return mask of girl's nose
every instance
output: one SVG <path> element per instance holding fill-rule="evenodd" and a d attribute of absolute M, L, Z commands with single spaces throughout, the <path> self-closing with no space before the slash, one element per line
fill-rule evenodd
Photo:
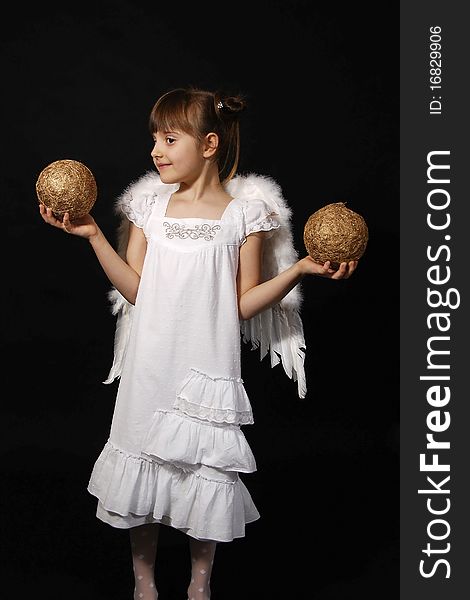
<path fill-rule="evenodd" d="M 156 158 L 163 155 L 162 154 L 161 152 L 158 148 L 158 145 L 156 141 L 151 152 L 151 156 L 154 158 Z"/>

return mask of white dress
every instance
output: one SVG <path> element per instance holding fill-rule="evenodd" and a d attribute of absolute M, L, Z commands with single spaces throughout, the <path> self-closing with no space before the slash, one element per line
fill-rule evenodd
<path fill-rule="evenodd" d="M 235 196 L 219 220 L 166 217 L 166 210 L 171 195 L 178 187 L 159 183 L 157 194 L 129 194 L 121 207 L 131 222 L 143 229 L 148 245 L 123 365 L 109 437 L 93 468 L 87 491 L 98 498 L 96 517 L 115 527 L 128 528 L 147 523 L 164 523 L 200 540 L 228 541 L 245 535 L 245 525 L 259 518 L 259 514 L 240 475 L 256 471 L 255 459 L 240 426 L 253 423 L 252 408 L 241 377 L 241 342 L 236 283 L 240 247 L 250 233 L 261 230 L 274 232 L 281 224 L 279 215 L 264 199 Z"/>

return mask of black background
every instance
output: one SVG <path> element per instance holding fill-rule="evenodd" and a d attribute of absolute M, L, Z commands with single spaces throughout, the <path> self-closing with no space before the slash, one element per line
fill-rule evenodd
<path fill-rule="evenodd" d="M 243 348 L 243 379 L 254 408 L 255 424 L 243 429 L 257 459 L 258 471 L 244 478 L 262 518 L 247 526 L 246 537 L 218 547 L 212 582 L 213 599 L 296 598 L 398 598 L 399 450 L 398 334 L 399 163 L 399 11 L 396 2 L 369 3 L 251 2 L 192 4 L 123 1 L 36 4 L 26 10 L 18 4 L 2 22 L 2 113 L 3 273 L 4 395 L 2 405 L 2 591 L 23 599 L 32 597 L 131 600 L 133 584 L 128 532 L 112 528 L 95 518 L 96 499 L 86 492 L 89 474 L 109 432 L 117 384 L 103 385 L 111 364 L 115 321 L 106 298 L 109 285 L 87 243 L 45 225 L 39 215 L 34 187 L 38 174 L 49 162 L 67 157 L 89 165 L 98 182 L 99 196 L 92 213 L 110 239 L 115 240 L 114 200 L 126 185 L 152 167 L 147 117 L 157 96 L 171 88 L 188 84 L 244 92 L 250 105 L 243 121 L 240 171 L 266 174 L 277 180 L 294 212 L 294 239 L 300 256 L 304 256 L 303 226 L 310 214 L 327 203 L 343 201 L 366 218 L 371 239 L 354 277 L 340 282 L 311 277 L 302 281 L 308 396 L 300 401 L 295 383 L 246 344 Z M 163 527 L 156 569 L 161 600 L 184 599 L 190 564 L 185 535 Z"/>

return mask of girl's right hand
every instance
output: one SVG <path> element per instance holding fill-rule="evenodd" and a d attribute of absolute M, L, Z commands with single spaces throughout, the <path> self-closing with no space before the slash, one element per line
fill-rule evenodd
<path fill-rule="evenodd" d="M 56 218 L 51 209 L 40 203 L 39 206 L 41 216 L 45 222 L 53 226 L 61 229 L 67 233 L 75 235 L 89 239 L 98 233 L 98 227 L 92 216 L 88 214 L 71 221 L 69 217 L 69 213 L 65 213 L 62 220 Z"/>

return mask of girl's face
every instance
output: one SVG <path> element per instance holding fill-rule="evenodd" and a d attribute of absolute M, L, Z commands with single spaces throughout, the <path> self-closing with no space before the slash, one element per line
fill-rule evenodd
<path fill-rule="evenodd" d="M 159 131 L 153 134 L 154 144 L 151 154 L 154 163 L 159 173 L 163 183 L 178 183 L 190 181 L 197 179 L 201 172 L 204 164 L 203 150 L 199 147 L 195 139 L 189 134 L 178 131 L 169 131 L 161 132 Z"/>

